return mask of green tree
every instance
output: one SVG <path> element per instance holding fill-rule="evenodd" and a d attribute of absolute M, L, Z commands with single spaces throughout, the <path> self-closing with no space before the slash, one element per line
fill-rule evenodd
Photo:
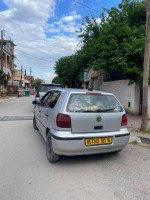
<path fill-rule="evenodd" d="M 42 82 L 42 80 L 38 79 L 34 80 L 34 81 L 32 85 L 32 87 L 33 87 L 37 90 L 40 85 Z"/>
<path fill-rule="evenodd" d="M 55 79 L 52 80 L 52 83 L 61 84 L 63 85 L 63 82 L 61 78 L 57 76 L 53 78 Z"/>
<path fill-rule="evenodd" d="M 104 12 L 100 15 L 101 21 L 100 26 L 92 16 L 92 18 L 86 17 L 82 23 L 82 27 L 79 32 L 79 37 L 81 38 L 83 45 L 80 51 L 81 61 L 87 68 L 96 70 L 101 69 L 105 69 L 108 71 L 121 71 L 125 74 L 132 80 L 140 82 L 142 81 L 143 66 L 144 44 L 145 37 L 146 5 L 146 1 L 144 0 L 140 2 L 137 0 L 123 0 L 121 4 L 119 4 L 118 8 L 113 7 L 109 10 L 110 9 L 104 9 Z"/>
<path fill-rule="evenodd" d="M 56 61 L 55 68 L 55 73 L 56 73 L 58 77 L 57 80 L 61 81 L 61 84 L 66 85 L 69 87 L 76 87 L 76 86 L 78 83 L 78 76 L 81 70 L 79 69 L 77 65 L 78 59 L 76 55 L 72 55 L 74 56 L 69 56 L 63 57 Z"/>

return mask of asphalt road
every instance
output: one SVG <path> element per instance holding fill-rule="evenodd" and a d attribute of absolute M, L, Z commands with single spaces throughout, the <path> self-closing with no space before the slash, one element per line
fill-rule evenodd
<path fill-rule="evenodd" d="M 44 141 L 38 131 L 35 131 L 32 127 L 32 120 L 14 120 L 10 121 L 0 121 L 0 196 L 0 200 L 96 200 L 111 200 L 115 199 L 126 200 L 150 200 L 150 148 L 132 145 L 130 144 L 119 154 L 105 154 L 90 156 L 64 157 L 63 156 L 59 163 L 51 164 L 46 160 L 45 145 Z M 30 97 L 24 97 L 3 102 L 0 103 L 0 116 L 28 116 L 33 117 L 33 107 L 31 103 L 33 96 Z"/>

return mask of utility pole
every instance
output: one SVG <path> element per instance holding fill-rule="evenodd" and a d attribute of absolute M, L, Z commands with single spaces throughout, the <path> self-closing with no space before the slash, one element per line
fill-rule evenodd
<path fill-rule="evenodd" d="M 21 67 L 21 89 L 22 87 L 22 65 Z"/>
<path fill-rule="evenodd" d="M 1 62 L 1 69 L 3 75 L 3 30 L 1 30 L 1 56 L 0 54 Z"/>
<path fill-rule="evenodd" d="M 30 69 L 30 77 L 31 75 L 32 70 L 31 72 L 31 66 Z"/>
<path fill-rule="evenodd" d="M 30 88 L 31 86 L 32 79 L 31 76 L 31 71 L 32 73 L 31 68 L 30 66 Z"/>
<path fill-rule="evenodd" d="M 141 130 L 144 131 L 147 129 L 147 125 L 148 111 L 148 90 L 149 74 L 150 57 L 150 0 L 147 0 L 146 17 L 146 32 L 145 45 L 144 62 L 143 69 L 144 67 L 143 78 L 143 91 L 142 108 L 142 117 Z"/>

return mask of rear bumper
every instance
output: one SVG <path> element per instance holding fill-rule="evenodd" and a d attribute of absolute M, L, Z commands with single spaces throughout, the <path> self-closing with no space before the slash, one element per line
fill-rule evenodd
<path fill-rule="evenodd" d="M 119 150 L 124 148 L 127 144 L 129 140 L 130 136 L 130 134 L 127 128 L 124 128 L 119 131 L 100 133 L 77 134 L 73 134 L 70 132 L 57 131 L 53 129 L 51 129 L 52 139 L 53 149 L 56 154 L 61 155 L 65 155 L 69 156 L 76 155 L 83 155 L 94 154 L 111 152 Z M 107 137 L 110 136 L 112 137 L 112 144 L 103 145 L 91 146 L 85 146 L 85 143 L 84 139 L 86 138 L 103 137 Z"/>

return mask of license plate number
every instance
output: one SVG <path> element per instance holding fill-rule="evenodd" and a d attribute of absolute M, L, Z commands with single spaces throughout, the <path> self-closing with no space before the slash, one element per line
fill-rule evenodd
<path fill-rule="evenodd" d="M 112 142 L 112 137 L 102 137 L 98 138 L 89 138 L 85 139 L 85 145 L 88 146 L 102 145 L 107 144 L 111 144 Z"/>

